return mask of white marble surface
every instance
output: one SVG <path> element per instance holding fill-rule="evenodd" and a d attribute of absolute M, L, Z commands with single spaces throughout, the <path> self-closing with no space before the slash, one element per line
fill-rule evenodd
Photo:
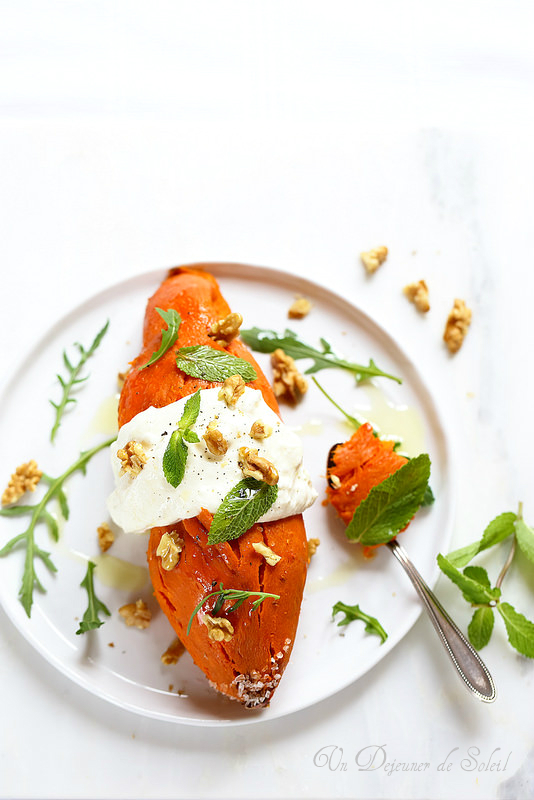
<path fill-rule="evenodd" d="M 530 241 L 534 207 L 532 10 L 529 3 L 368 4 L 358 3 L 9 3 L 3 3 L 3 80 L 0 90 L 2 312 L 0 322 L 3 373 L 8 377 L 20 357 L 51 323 L 91 293 L 140 271 L 195 260 L 228 260 L 276 266 L 326 282 L 387 325 L 420 366 L 446 408 L 457 457 L 458 504 L 453 545 L 475 540 L 491 517 L 524 501 L 527 519 L 532 520 L 532 300 L 534 288 Z M 386 659 L 352 687 L 308 710 L 268 724 L 222 730 L 184 728 L 134 716 L 85 693 L 37 655 L 0 610 L 0 797 L 200 797 L 523 798 L 534 793 L 533 664 L 510 650 L 500 624 L 484 654 L 500 692 L 493 707 L 470 699 L 440 650 L 429 622 L 424 617 Z M 461 353 L 450 359 L 440 342 L 444 320 L 455 296 L 464 297 L 473 309 L 473 324 Z M 358 750 L 383 744 L 389 761 L 430 764 L 418 772 L 360 771 L 353 760 Z M 400 293 L 404 283 L 424 276 L 431 289 L 432 311 L 421 319 Z M 512 602 L 533 618 L 534 593 L 526 587 L 524 564 L 516 565 L 505 586 Z M 388 262 L 372 280 L 366 280 L 357 253 L 381 242 L 391 248 Z M 346 771 L 314 766 L 314 754 L 327 744 L 342 747 Z M 438 593 L 464 628 L 470 617 L 455 589 L 443 578 Z M 501 770 L 469 770 L 468 748 L 479 748 L 478 763 L 501 760 Z"/>

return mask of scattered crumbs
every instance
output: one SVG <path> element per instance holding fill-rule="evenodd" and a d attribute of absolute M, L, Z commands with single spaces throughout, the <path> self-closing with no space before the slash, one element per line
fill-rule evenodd
<path fill-rule="evenodd" d="M 134 739 L 136 738 L 136 734 L 134 733 L 133 732 L 131 738 Z"/>
<path fill-rule="evenodd" d="M 109 642 L 108 645 L 108 647 L 113 648 L 115 647 L 114 642 Z"/>
<path fill-rule="evenodd" d="M 411 253 L 412 257 L 413 256 L 417 255 L 417 250 L 412 250 Z"/>
<path fill-rule="evenodd" d="M 392 597 L 396 597 L 396 592 L 392 592 Z"/>
<path fill-rule="evenodd" d="M 471 399 L 475 397 L 475 392 L 470 391 L 466 393 L 467 398 Z"/>
<path fill-rule="evenodd" d="M 461 348 L 468 329 L 471 323 L 472 313 L 463 300 L 456 298 L 453 307 L 448 316 L 443 337 L 448 349 L 451 354 L 455 353 Z"/>

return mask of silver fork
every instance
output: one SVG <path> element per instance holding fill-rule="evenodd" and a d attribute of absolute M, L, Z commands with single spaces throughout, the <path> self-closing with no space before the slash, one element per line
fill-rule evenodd
<path fill-rule="evenodd" d="M 402 566 L 422 600 L 434 627 L 452 662 L 468 689 L 477 697 L 484 702 L 494 702 L 496 695 L 496 689 L 492 678 L 486 666 L 478 654 L 458 628 L 424 580 L 409 558 L 405 550 L 395 539 L 386 544 Z"/>

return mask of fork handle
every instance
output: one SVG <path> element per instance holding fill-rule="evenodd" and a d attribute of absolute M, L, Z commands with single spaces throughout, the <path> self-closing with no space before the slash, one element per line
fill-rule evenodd
<path fill-rule="evenodd" d="M 486 666 L 476 651 L 461 632 L 414 566 L 403 547 L 394 540 L 390 540 L 388 546 L 407 574 L 423 602 L 433 624 L 451 660 L 463 681 L 473 694 L 484 702 L 494 702 L 496 695 L 496 689 L 492 678 Z"/>

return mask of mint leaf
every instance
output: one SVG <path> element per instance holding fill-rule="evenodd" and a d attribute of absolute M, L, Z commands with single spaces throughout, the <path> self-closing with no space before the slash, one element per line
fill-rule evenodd
<path fill-rule="evenodd" d="M 471 603 L 482 604 L 486 604 L 496 600 L 500 597 L 501 591 L 497 588 L 491 589 L 489 581 L 486 571 L 479 567 L 466 568 L 466 572 L 462 573 L 442 554 L 438 554 L 437 563 L 444 574 L 454 583 L 460 588 L 466 600 Z M 477 576 L 481 577 L 483 582 L 481 583 Z M 482 571 L 480 574 L 478 570 Z"/>
<path fill-rule="evenodd" d="M 208 535 L 208 545 L 216 544 L 237 538 L 250 529 L 255 522 L 266 513 L 276 500 L 278 493 L 278 487 L 269 485 L 248 476 L 242 480 L 227 493 L 214 516 Z"/>
<path fill-rule="evenodd" d="M 520 518 L 515 521 L 515 529 L 516 539 L 519 546 L 524 555 L 532 562 L 534 562 L 534 530 L 525 523 L 523 519 Z"/>
<path fill-rule="evenodd" d="M 531 658 L 534 658 L 534 624 L 517 611 L 508 603 L 502 602 L 497 605 L 498 610 L 504 620 L 510 644 L 517 650 L 524 655 Z"/>
<path fill-rule="evenodd" d="M 164 310 L 160 308 L 156 308 L 157 312 L 167 324 L 168 328 L 161 328 L 161 344 L 157 351 L 154 352 L 148 362 L 138 369 L 143 370 L 157 361 L 173 346 L 177 339 L 181 321 L 181 316 L 176 310 L 172 309 Z"/>
<path fill-rule="evenodd" d="M 176 362 L 178 369 L 190 376 L 209 381 L 222 382 L 233 375 L 239 374 L 247 382 L 257 379 L 257 373 L 251 364 L 246 360 L 208 346 L 200 345 L 180 348 L 177 352 Z"/>
<path fill-rule="evenodd" d="M 81 587 L 86 589 L 88 597 L 88 606 L 84 614 L 76 634 L 82 634 L 86 632 L 100 627 L 104 622 L 100 620 L 98 614 L 101 613 L 111 616 L 111 612 L 108 609 L 96 596 L 94 588 L 93 576 L 93 572 L 96 566 L 95 562 L 89 561 L 86 574 L 80 585 Z"/>
<path fill-rule="evenodd" d="M 427 484 L 421 505 L 423 507 L 427 507 L 432 505 L 435 501 L 435 497 L 431 487 Z"/>
<path fill-rule="evenodd" d="M 195 423 L 198 417 L 200 409 L 200 390 L 198 390 L 193 395 L 189 397 L 184 406 L 184 410 L 178 426 L 179 430 L 183 433 Z"/>
<path fill-rule="evenodd" d="M 484 531 L 482 538 L 477 542 L 472 543 L 450 553 L 447 557 L 449 561 L 457 567 L 462 567 L 469 563 L 470 560 L 479 553 L 499 543 L 507 538 L 514 533 L 514 524 L 517 519 L 517 515 L 513 512 L 506 512 L 499 515 L 493 520 L 488 525 Z"/>
<path fill-rule="evenodd" d="M 172 434 L 165 450 L 162 461 L 163 471 L 167 482 L 175 488 L 180 484 L 184 476 L 188 450 L 180 430 L 175 430 Z"/>
<path fill-rule="evenodd" d="M 248 330 L 241 330 L 240 335 L 244 342 L 254 350 L 267 353 L 271 353 L 280 348 L 288 355 L 296 360 L 308 358 L 312 359 L 313 364 L 306 370 L 306 374 L 316 373 L 322 369 L 336 367 L 352 372 L 355 376 L 358 383 L 373 377 L 385 377 L 402 384 L 401 379 L 381 370 L 371 358 L 367 366 L 355 363 L 336 357 L 331 346 L 325 339 L 321 338 L 322 351 L 301 342 L 293 331 L 286 329 L 283 335 L 278 335 L 275 331 L 259 329 L 255 327 Z"/>
<path fill-rule="evenodd" d="M 409 523 L 421 504 L 427 487 L 430 474 L 430 460 L 428 454 L 421 454 L 408 462 L 379 484 L 373 487 L 368 495 L 356 509 L 354 514 L 346 529 L 346 534 L 349 539 L 365 545 L 374 545 L 388 542 Z"/>
<path fill-rule="evenodd" d="M 487 606 L 476 610 L 468 627 L 468 636 L 471 643 L 478 651 L 487 645 L 491 637 L 494 625 L 494 613 L 493 608 Z"/>
<path fill-rule="evenodd" d="M 351 606 L 339 601 L 333 606 L 332 617 L 333 619 L 337 613 L 344 613 L 345 617 L 337 623 L 340 626 L 347 625 L 356 620 L 360 620 L 365 622 L 365 631 L 369 633 L 378 635 L 381 640 L 381 644 L 385 642 L 388 636 L 385 630 L 376 618 L 368 615 L 360 609 L 359 605 Z"/>

